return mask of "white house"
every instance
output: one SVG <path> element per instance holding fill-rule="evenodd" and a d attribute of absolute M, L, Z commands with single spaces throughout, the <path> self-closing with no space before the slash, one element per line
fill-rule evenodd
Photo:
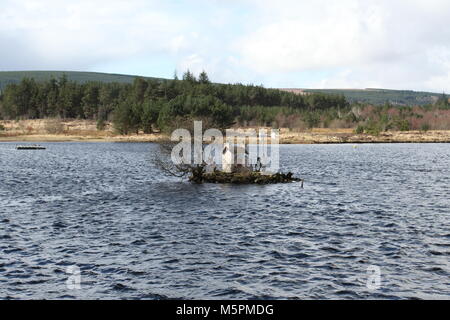
<path fill-rule="evenodd" d="M 250 162 L 249 154 L 248 150 L 245 146 L 241 145 L 234 145 L 229 143 L 225 143 L 223 147 L 222 156 L 222 171 L 229 173 L 239 171 L 252 171 L 252 166 Z"/>

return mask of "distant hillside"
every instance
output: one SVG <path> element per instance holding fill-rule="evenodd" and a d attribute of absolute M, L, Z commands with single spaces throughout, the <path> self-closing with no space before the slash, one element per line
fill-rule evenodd
<path fill-rule="evenodd" d="M 404 90 L 370 89 L 281 89 L 281 90 L 304 95 L 313 92 L 333 94 L 343 94 L 349 102 L 359 102 L 377 105 L 385 104 L 387 102 L 396 105 L 422 105 L 431 104 L 437 101 L 442 94 L 427 92 L 420 92 Z"/>
<path fill-rule="evenodd" d="M 65 74 L 69 80 L 76 81 L 82 83 L 91 81 L 106 82 L 132 83 L 137 76 L 130 75 L 114 74 L 91 72 L 60 71 L 0 71 L 0 91 L 7 85 L 11 83 L 16 83 L 20 82 L 24 78 L 32 78 L 38 81 L 47 81 L 53 77 L 58 78 Z"/>
<path fill-rule="evenodd" d="M 424 105 L 436 102 L 439 98 L 440 94 L 436 93 L 401 90 L 371 89 L 282 89 L 280 90 L 302 94 L 306 94 L 313 92 L 336 94 L 342 94 L 351 102 L 360 102 L 378 105 L 388 102 L 395 105 Z M 132 83 L 137 76 L 131 75 L 115 74 L 92 72 L 60 71 L 0 71 L 0 90 L 10 83 L 18 83 L 24 78 L 32 78 L 38 81 L 47 81 L 53 77 L 58 78 L 65 74 L 67 75 L 68 79 L 81 83 L 92 81 L 106 82 Z"/>

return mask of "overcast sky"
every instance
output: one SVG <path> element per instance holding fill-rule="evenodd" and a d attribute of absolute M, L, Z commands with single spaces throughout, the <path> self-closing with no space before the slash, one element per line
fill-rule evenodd
<path fill-rule="evenodd" d="M 267 87 L 327 88 L 357 88 L 376 87 L 450 92 L 450 0 L 271 0 L 206 0 L 202 1 L 108 0 L 0 0 L 0 70 L 76 70 L 131 74 L 171 78 L 175 69 L 180 74 L 188 68 L 196 73 L 206 69 L 213 81 L 262 84 Z"/>

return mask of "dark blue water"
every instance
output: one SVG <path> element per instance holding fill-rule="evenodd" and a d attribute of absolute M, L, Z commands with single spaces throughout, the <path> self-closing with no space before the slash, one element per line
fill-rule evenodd
<path fill-rule="evenodd" d="M 305 299 L 369 299 L 450 298 L 450 144 L 414 145 L 340 145 L 282 146 L 281 161 L 285 171 L 292 171 L 306 180 L 304 190 L 297 184 L 261 186 L 195 185 L 162 176 L 153 168 L 150 159 L 155 146 L 147 144 L 77 143 L 46 143 L 46 151 L 15 151 L 15 144 L 0 143 L 0 298 L 78 298 L 97 299 L 114 298 L 147 299 L 183 298 L 246 299 L 250 298 Z M 81 290 L 70 290 L 66 284 L 70 265 L 81 269 Z M 380 286 L 372 290 L 367 287 L 369 266 L 379 266 L 381 273 Z"/>

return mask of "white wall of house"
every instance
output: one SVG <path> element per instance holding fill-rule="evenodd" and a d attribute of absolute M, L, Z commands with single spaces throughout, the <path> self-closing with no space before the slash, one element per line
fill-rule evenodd
<path fill-rule="evenodd" d="M 233 145 L 229 143 L 225 143 L 224 146 L 222 156 L 222 171 L 229 173 L 233 172 L 235 167 L 238 165 L 245 167 L 247 167 L 249 164 L 248 158 L 245 147 Z"/>
<path fill-rule="evenodd" d="M 230 149 L 229 148 L 225 148 L 224 151 L 222 158 L 222 171 L 224 172 L 231 173 L 233 170 L 233 155 Z"/>

